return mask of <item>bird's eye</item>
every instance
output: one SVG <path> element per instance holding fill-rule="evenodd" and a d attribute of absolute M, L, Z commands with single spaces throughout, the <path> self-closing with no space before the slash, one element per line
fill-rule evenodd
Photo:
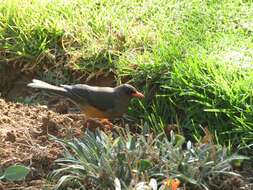
<path fill-rule="evenodd" d="M 136 92 L 132 89 L 128 89 L 127 92 L 130 96 L 132 94 Z"/>

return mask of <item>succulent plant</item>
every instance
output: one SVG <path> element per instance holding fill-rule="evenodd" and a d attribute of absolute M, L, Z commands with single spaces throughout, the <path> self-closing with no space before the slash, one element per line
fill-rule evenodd
<path fill-rule="evenodd" d="M 225 148 L 211 144 L 202 144 L 195 146 L 188 140 L 186 148 L 182 148 L 185 143 L 185 139 L 179 135 L 175 135 L 172 131 L 169 139 L 164 133 L 157 136 L 151 134 L 145 135 L 141 134 L 133 135 L 129 132 L 119 132 L 118 135 L 112 134 L 106 134 L 100 131 L 92 132 L 87 130 L 85 136 L 81 139 L 65 140 L 53 138 L 54 140 L 61 144 L 65 150 L 64 156 L 56 161 L 59 167 L 58 169 L 54 170 L 51 176 L 58 181 L 54 189 L 66 189 L 66 187 L 77 187 L 81 189 L 111 189 L 116 187 L 123 189 L 137 189 L 140 185 L 154 189 L 149 186 L 151 178 L 155 179 L 158 187 L 164 185 L 164 180 L 175 179 L 193 189 L 211 189 L 216 184 L 212 181 L 219 175 L 230 175 L 239 176 L 234 172 L 232 172 L 231 161 L 246 158 L 242 156 L 228 156 Z"/>

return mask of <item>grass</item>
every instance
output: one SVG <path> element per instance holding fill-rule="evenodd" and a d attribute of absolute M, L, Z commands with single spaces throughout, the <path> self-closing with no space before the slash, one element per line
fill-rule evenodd
<path fill-rule="evenodd" d="M 159 0 L 139 1 L 135 0 L 119 1 L 92 1 L 78 0 L 74 2 L 66 0 L 45 1 L 3 0 L 0 6 L 0 61 L 6 63 L 15 63 L 21 65 L 25 71 L 35 71 L 40 68 L 52 68 L 56 71 L 63 66 L 81 70 L 87 75 L 102 74 L 113 72 L 119 81 L 128 77 L 135 84 L 144 85 L 148 93 L 155 86 L 155 95 L 151 101 L 147 100 L 142 104 L 134 102 L 134 109 L 129 111 L 130 115 L 134 116 L 138 115 L 137 119 L 141 118 L 158 131 L 164 128 L 169 124 L 177 124 L 178 128 L 196 140 L 200 140 L 202 133 L 201 127 L 208 127 L 215 137 L 216 142 L 233 146 L 248 146 L 253 140 L 252 94 L 253 74 L 252 66 L 253 56 L 252 28 L 253 8 L 251 1 L 236 0 L 232 1 L 225 0 L 221 1 L 211 0 L 206 1 L 194 0 L 171 1 Z"/>

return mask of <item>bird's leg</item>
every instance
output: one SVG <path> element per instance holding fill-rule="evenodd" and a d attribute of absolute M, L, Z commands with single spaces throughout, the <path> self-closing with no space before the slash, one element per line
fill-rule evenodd
<path fill-rule="evenodd" d="M 87 118 L 86 123 L 86 128 L 90 129 L 91 131 L 95 132 L 96 129 L 100 129 L 104 127 L 105 127 L 105 123 L 104 125 L 99 119 L 95 118 Z"/>
<path fill-rule="evenodd" d="M 121 126 L 119 127 L 124 127 L 125 125 L 124 119 L 122 118 L 117 118 L 117 120 L 114 120 L 114 125 Z"/>
<path fill-rule="evenodd" d="M 112 129 L 114 125 L 108 120 L 109 119 L 104 118 L 102 119 L 101 120 L 101 124 L 108 128 L 108 129 Z"/>

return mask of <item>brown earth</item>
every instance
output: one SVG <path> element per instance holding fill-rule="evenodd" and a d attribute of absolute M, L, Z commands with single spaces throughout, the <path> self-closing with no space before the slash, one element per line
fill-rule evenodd
<path fill-rule="evenodd" d="M 40 189 L 44 185 L 50 185 L 46 178 L 50 171 L 54 170 L 54 160 L 60 156 L 62 151 L 61 147 L 57 144 L 49 139 L 49 134 L 61 138 L 70 138 L 73 136 L 78 137 L 83 135 L 84 131 L 87 127 L 87 123 L 85 117 L 79 114 L 62 114 L 51 111 L 42 106 L 29 106 L 18 103 L 8 102 L 3 99 L 0 99 L 0 168 L 5 168 L 10 165 L 20 163 L 30 167 L 32 170 L 25 181 L 12 183 L 8 182 L 0 182 L 0 190 L 14 189 L 19 190 L 23 189 L 28 190 L 33 190 Z M 99 127 L 103 127 L 98 121 L 89 122 L 89 127 L 94 128 Z M 66 112 L 66 107 L 60 103 L 56 110 L 62 112 Z"/>

